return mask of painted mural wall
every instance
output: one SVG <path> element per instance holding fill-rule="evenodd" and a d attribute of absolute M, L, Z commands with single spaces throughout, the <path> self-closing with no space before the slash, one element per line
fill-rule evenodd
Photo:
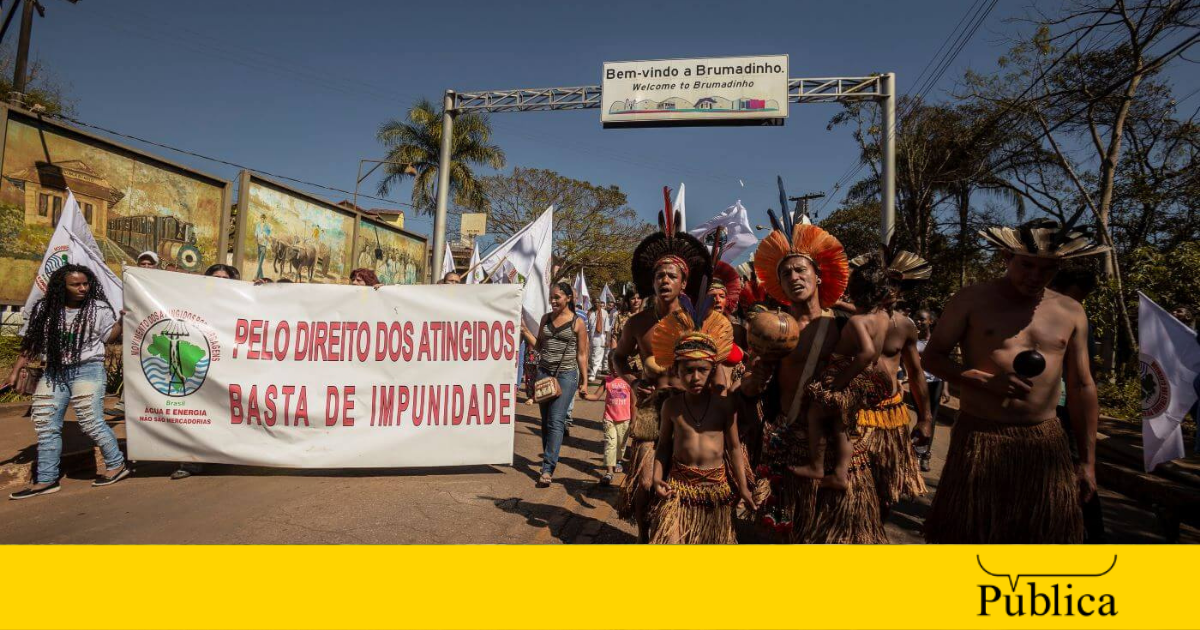
<path fill-rule="evenodd" d="M 11 111 L 7 125 L 0 176 L 0 303 L 16 304 L 25 302 L 70 187 L 110 267 L 119 274 L 123 265 L 133 265 L 138 254 L 149 249 L 158 253 L 166 268 L 201 273 L 208 265 L 225 260 L 219 253 L 221 228 L 225 215 L 223 197 L 226 183 L 162 163 L 112 145 Z"/>
<path fill-rule="evenodd" d="M 381 223 L 360 218 L 357 239 L 355 244 L 354 267 L 373 269 L 383 284 L 418 284 L 424 282 L 426 271 L 426 241 Z"/>
<path fill-rule="evenodd" d="M 239 195 L 248 195 L 238 219 L 246 223 L 240 227 L 242 254 L 240 271 L 244 280 L 253 280 L 264 277 L 276 280 L 286 278 L 295 282 L 346 283 L 352 268 L 350 250 L 355 218 L 352 213 L 333 209 L 310 198 L 250 177 L 249 184 Z"/>

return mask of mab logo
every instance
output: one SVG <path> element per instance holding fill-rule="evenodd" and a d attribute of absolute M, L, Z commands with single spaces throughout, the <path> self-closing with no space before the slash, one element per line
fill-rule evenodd
<path fill-rule="evenodd" d="M 1024 573 L 1015 575 L 988 571 L 977 554 L 977 561 L 981 570 L 989 576 L 1005 578 L 1010 592 L 1006 593 L 998 586 L 979 584 L 980 602 L 979 616 L 989 616 L 994 613 L 1015 617 L 1024 616 L 1117 616 L 1113 594 L 1096 594 L 1092 591 L 1096 579 L 1107 574 L 1115 567 L 1117 556 L 1113 557 L 1111 565 L 1103 571 L 1096 573 L 1077 573 L 1043 574 Z M 1018 588 L 1023 578 L 1029 588 Z"/>

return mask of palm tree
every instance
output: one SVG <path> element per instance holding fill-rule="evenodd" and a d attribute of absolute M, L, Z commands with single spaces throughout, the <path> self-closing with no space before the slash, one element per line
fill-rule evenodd
<path fill-rule="evenodd" d="M 432 215 L 436 210 L 436 185 L 438 174 L 443 112 L 426 99 L 422 99 L 409 109 L 406 120 L 390 119 L 380 126 L 376 137 L 387 149 L 386 161 L 411 164 L 415 172 L 399 164 L 385 164 L 385 176 L 378 186 L 378 193 L 386 196 L 391 188 L 412 177 L 414 182 L 410 201 L 418 211 Z M 484 116 L 469 112 L 457 115 L 454 120 L 450 169 L 450 197 L 456 205 L 466 208 L 480 210 L 486 207 L 486 200 L 472 167 L 485 166 L 500 170 L 506 164 L 503 150 L 491 142 L 491 126 Z"/>

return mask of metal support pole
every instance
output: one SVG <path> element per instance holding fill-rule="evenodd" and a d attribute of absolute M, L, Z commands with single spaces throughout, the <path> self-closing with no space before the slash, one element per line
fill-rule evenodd
<path fill-rule="evenodd" d="M 432 259 L 430 263 L 430 277 L 434 280 L 440 279 L 433 276 L 439 270 L 443 259 L 446 245 L 446 235 L 445 231 L 447 216 L 448 196 L 450 184 L 450 166 L 452 145 L 454 96 L 454 90 L 447 90 L 444 99 L 444 109 L 442 125 L 442 134 L 440 148 L 437 193 L 437 202 L 434 226 Z"/>
<path fill-rule="evenodd" d="M 883 77 L 883 87 L 881 99 L 883 110 L 882 140 L 883 144 L 881 171 L 881 199 L 882 203 L 881 236 L 883 244 L 889 243 L 894 230 L 895 218 L 895 145 L 896 131 L 895 108 L 895 73 L 885 73 Z"/>
<path fill-rule="evenodd" d="M 22 94 L 25 92 L 27 78 L 26 69 L 35 5 L 34 0 L 24 0 L 22 19 L 15 62 L 13 82 L 13 92 Z"/>

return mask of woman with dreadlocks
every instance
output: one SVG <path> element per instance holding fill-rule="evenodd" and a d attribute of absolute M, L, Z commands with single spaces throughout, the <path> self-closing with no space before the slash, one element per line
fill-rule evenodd
<path fill-rule="evenodd" d="M 32 486 L 10 495 L 10 499 L 24 499 L 58 492 L 63 420 L 68 404 L 74 408 L 79 426 L 100 448 L 104 458 L 106 470 L 92 486 L 109 486 L 128 476 L 129 471 L 113 431 L 103 420 L 103 400 L 106 384 L 104 344 L 116 342 L 122 336 L 122 325 L 92 271 L 83 265 L 65 264 L 51 275 L 44 296 L 33 306 L 21 346 L 21 353 L 7 384 L 13 385 L 20 370 L 33 358 L 43 357 L 44 374 L 33 395 L 32 418 L 38 439 L 38 453 L 36 475 Z"/>

